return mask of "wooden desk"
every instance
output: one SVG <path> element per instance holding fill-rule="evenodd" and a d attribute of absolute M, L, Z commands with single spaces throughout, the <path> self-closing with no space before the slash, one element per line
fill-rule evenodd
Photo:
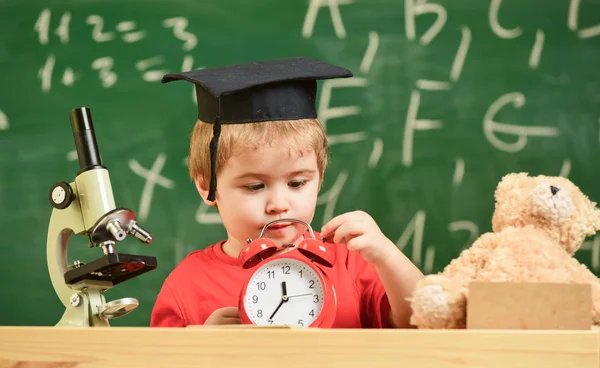
<path fill-rule="evenodd" d="M 436 368 L 453 367 L 469 368 L 474 367 L 539 367 L 548 368 L 559 367 L 600 368 L 600 333 L 596 331 L 489 331 L 345 330 L 222 328 L 155 329 L 122 327 L 85 329 L 44 327 L 0 327 L 0 367 L 36 368 L 41 367 L 86 367 L 207 367 L 211 368 L 244 367 L 279 368 L 302 367 L 432 367 Z"/>

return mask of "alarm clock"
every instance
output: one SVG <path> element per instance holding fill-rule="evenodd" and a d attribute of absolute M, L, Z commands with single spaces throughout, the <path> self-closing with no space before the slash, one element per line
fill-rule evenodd
<path fill-rule="evenodd" d="M 241 323 L 261 326 L 276 325 L 287 325 L 297 327 L 311 327 L 328 328 L 332 326 L 336 316 L 337 302 L 335 290 L 328 276 L 322 271 L 321 267 L 332 267 L 335 262 L 335 253 L 325 245 L 323 241 L 316 238 L 312 229 L 308 223 L 295 219 L 280 219 L 269 222 L 264 226 L 258 239 L 254 240 L 248 239 L 248 244 L 239 254 L 239 262 L 243 268 L 253 270 L 243 285 L 239 300 L 239 312 Z M 305 238 L 295 249 L 282 253 L 276 252 L 294 244 L 278 247 L 272 240 L 262 237 L 268 227 L 276 222 L 299 222 L 305 225 L 311 238 Z"/>

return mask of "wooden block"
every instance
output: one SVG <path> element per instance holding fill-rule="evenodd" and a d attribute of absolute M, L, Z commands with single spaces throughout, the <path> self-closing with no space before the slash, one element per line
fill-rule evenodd
<path fill-rule="evenodd" d="M 469 286 L 469 299 L 467 305 L 467 329 L 513 329 L 536 330 L 591 330 L 591 315 L 592 311 L 591 288 L 590 284 L 537 283 L 488 282 L 472 282 Z"/>

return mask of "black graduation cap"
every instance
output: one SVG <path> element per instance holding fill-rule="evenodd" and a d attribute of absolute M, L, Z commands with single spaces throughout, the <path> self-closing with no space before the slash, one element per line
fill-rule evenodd
<path fill-rule="evenodd" d="M 293 120 L 317 117 L 316 106 L 317 80 L 353 77 L 352 73 L 347 69 L 309 58 L 289 58 L 240 64 L 208 69 L 202 69 L 186 72 L 166 74 L 162 79 L 162 84 L 177 80 L 185 80 L 195 84 L 199 119 L 205 122 L 214 124 L 213 137 L 210 143 L 211 161 L 211 179 L 208 200 L 214 201 L 216 188 L 216 152 L 222 124 L 233 124 L 279 120 Z"/>

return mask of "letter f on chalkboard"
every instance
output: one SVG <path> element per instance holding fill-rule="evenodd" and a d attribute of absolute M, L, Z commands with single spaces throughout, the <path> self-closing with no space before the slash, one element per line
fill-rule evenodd
<path fill-rule="evenodd" d="M 413 157 L 414 132 L 417 130 L 425 130 L 440 129 L 443 124 L 441 120 L 429 120 L 417 119 L 418 111 L 420 103 L 420 92 L 416 90 L 412 91 L 406 119 L 403 142 L 403 152 L 402 156 L 403 164 L 408 167 L 412 166 Z"/>

